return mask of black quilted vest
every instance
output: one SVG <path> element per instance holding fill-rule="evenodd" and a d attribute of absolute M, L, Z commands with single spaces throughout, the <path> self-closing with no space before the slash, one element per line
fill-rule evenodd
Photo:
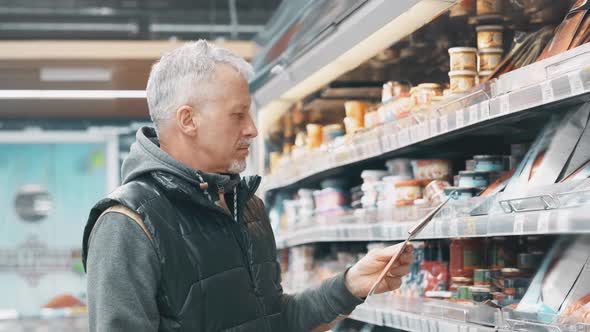
<path fill-rule="evenodd" d="M 121 204 L 137 212 L 141 217 L 152 236 L 161 266 L 161 279 L 158 291 L 157 302 L 160 314 L 160 331 L 282 331 L 287 330 L 281 324 L 281 304 L 280 267 L 276 259 L 276 247 L 273 234 L 261 200 L 253 195 L 261 181 L 259 177 L 242 180 L 238 187 L 238 198 L 239 222 L 235 222 L 232 216 L 208 200 L 200 189 L 184 180 L 168 173 L 157 171 L 145 175 L 120 187 L 92 208 L 84 233 L 83 260 L 85 266 L 88 249 L 88 236 L 101 213 L 112 205 Z M 233 195 L 228 195 L 228 205 L 233 206 Z"/>

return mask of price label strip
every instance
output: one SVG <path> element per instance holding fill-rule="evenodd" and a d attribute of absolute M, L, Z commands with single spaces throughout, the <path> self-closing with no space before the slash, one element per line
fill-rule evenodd
<path fill-rule="evenodd" d="M 510 109 L 509 98 L 507 94 L 500 97 L 500 110 L 501 114 L 506 114 L 510 112 Z"/>
<path fill-rule="evenodd" d="M 490 117 L 489 100 L 485 100 L 484 102 L 480 103 L 480 121 L 482 121 L 486 120 Z"/>
<path fill-rule="evenodd" d="M 572 93 L 572 95 L 578 95 L 583 93 L 584 89 L 583 82 L 581 77 L 580 72 L 569 73 L 568 76 Z"/>
<path fill-rule="evenodd" d="M 537 231 L 540 233 L 548 233 L 549 231 L 549 226 L 551 214 L 550 212 L 540 212 L 538 217 L 537 226 Z"/>
<path fill-rule="evenodd" d="M 440 133 L 445 133 L 449 131 L 449 126 L 448 122 L 449 122 L 448 116 L 447 114 L 440 116 Z"/>
<path fill-rule="evenodd" d="M 456 112 L 456 128 L 460 128 L 464 126 L 465 125 L 464 120 L 464 111 L 465 110 L 461 109 Z"/>
<path fill-rule="evenodd" d="M 546 81 L 541 84 L 542 94 L 542 100 L 544 104 L 549 103 L 554 101 L 555 99 L 552 86 L 550 81 Z"/>
<path fill-rule="evenodd" d="M 468 123 L 470 124 L 474 124 L 478 122 L 478 118 L 479 112 L 478 106 L 477 104 L 475 105 L 470 106 L 469 111 L 469 119 Z"/>
<path fill-rule="evenodd" d="M 524 232 L 524 222 L 525 224 L 526 217 L 525 215 L 520 213 L 516 213 L 514 218 L 514 222 L 513 231 L 515 234 L 523 234 Z"/>

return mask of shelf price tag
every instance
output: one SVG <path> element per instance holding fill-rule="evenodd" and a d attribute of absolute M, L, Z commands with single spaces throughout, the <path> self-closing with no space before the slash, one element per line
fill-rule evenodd
<path fill-rule="evenodd" d="M 445 114 L 440 117 L 440 133 L 445 133 L 449 131 L 449 126 L 448 122 L 449 122 L 448 116 L 449 115 Z"/>
<path fill-rule="evenodd" d="M 458 220 L 451 220 L 449 221 L 450 225 L 450 227 L 449 234 L 451 236 L 457 236 L 459 235 L 458 224 Z"/>
<path fill-rule="evenodd" d="M 580 73 L 581 72 L 574 72 L 569 74 L 568 75 L 569 81 L 572 93 L 572 95 L 578 95 L 584 92 L 584 88 L 582 79 Z"/>
<path fill-rule="evenodd" d="M 421 139 L 423 140 L 428 138 L 429 134 L 429 123 L 426 121 L 425 121 L 420 125 L 421 127 Z"/>
<path fill-rule="evenodd" d="M 506 114 L 510 112 L 509 98 L 507 94 L 500 96 L 500 110 L 501 114 Z"/>
<path fill-rule="evenodd" d="M 408 145 L 410 144 L 409 129 L 402 129 L 398 134 L 398 139 L 399 147 L 403 147 Z"/>
<path fill-rule="evenodd" d="M 435 136 L 439 134 L 438 125 L 438 118 L 434 118 L 430 119 L 430 134 L 431 136 Z"/>
<path fill-rule="evenodd" d="M 551 213 L 543 211 L 539 213 L 537 227 L 537 231 L 540 233 L 548 233 L 549 231 L 549 226 Z"/>
<path fill-rule="evenodd" d="M 460 128 L 464 126 L 465 125 L 464 120 L 464 111 L 465 110 L 461 109 L 457 111 L 456 112 L 456 128 Z"/>
<path fill-rule="evenodd" d="M 552 86 L 550 81 L 546 81 L 541 84 L 542 94 L 542 99 L 543 103 L 549 103 L 555 100 Z"/>
<path fill-rule="evenodd" d="M 489 104 L 489 100 L 486 100 L 481 103 L 480 104 L 480 121 L 482 121 L 487 120 L 490 116 Z"/>
<path fill-rule="evenodd" d="M 468 124 L 473 124 L 477 122 L 478 122 L 478 118 L 479 112 L 478 106 L 477 104 L 469 107 L 469 119 Z"/>
<path fill-rule="evenodd" d="M 526 219 L 525 215 L 520 213 L 516 213 L 514 217 L 514 221 L 513 232 L 516 234 L 523 234 L 524 232 L 524 227 L 525 219 Z"/>
<path fill-rule="evenodd" d="M 557 231 L 560 232 L 566 232 L 570 230 L 570 221 L 571 214 L 570 216 L 570 211 L 566 210 L 563 210 L 558 212 L 557 219 Z"/>

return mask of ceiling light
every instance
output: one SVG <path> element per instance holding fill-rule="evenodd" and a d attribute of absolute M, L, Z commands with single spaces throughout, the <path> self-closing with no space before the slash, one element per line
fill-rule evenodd
<path fill-rule="evenodd" d="M 40 80 L 44 82 L 107 82 L 112 80 L 112 72 L 110 69 L 98 67 L 77 68 L 59 67 L 44 67 L 40 69 Z"/>
<path fill-rule="evenodd" d="M 42 99 L 40 100 L 53 99 L 62 100 L 69 99 L 73 100 L 84 99 L 142 99 L 146 98 L 145 90 L 0 90 L 0 99 Z"/>

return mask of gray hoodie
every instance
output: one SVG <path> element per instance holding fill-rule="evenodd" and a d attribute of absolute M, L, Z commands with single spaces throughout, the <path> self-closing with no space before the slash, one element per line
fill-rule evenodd
<path fill-rule="evenodd" d="M 161 276 L 159 262 L 154 248 L 139 226 L 121 213 L 106 213 L 97 223 L 91 239 L 87 258 L 89 313 L 90 331 L 157 331 L 159 326 L 159 314 L 156 302 L 156 296 Z M 136 134 L 137 141 L 133 144 L 129 155 L 123 163 L 122 172 L 123 183 L 129 182 L 143 174 L 155 171 L 163 171 L 174 174 L 198 185 L 197 172 L 204 178 L 213 179 L 227 189 L 232 188 L 240 180 L 239 176 L 204 173 L 193 169 L 179 162 L 159 148 L 159 144 L 153 128 L 143 127 Z M 290 322 L 290 330 L 301 331 L 312 321 L 317 321 L 320 317 L 332 319 L 338 314 L 347 314 L 363 301 L 350 294 L 344 283 L 344 273 L 319 287 L 294 296 L 287 295 L 285 312 Z"/>

